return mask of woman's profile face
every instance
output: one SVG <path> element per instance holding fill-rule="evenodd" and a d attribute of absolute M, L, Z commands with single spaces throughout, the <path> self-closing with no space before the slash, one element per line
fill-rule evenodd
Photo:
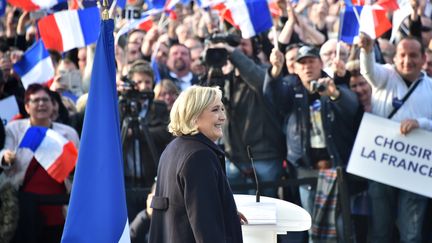
<path fill-rule="evenodd" d="M 199 116 L 196 122 L 199 131 L 202 133 L 212 141 L 215 141 L 223 136 L 222 127 L 226 120 L 225 110 L 223 104 L 220 99 L 217 99 L 207 107 Z"/>

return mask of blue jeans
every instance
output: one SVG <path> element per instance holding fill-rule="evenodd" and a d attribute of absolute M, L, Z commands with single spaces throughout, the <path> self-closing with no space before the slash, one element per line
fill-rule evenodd
<path fill-rule="evenodd" d="M 404 243 L 413 242 L 422 242 L 422 227 L 427 205 L 427 198 L 423 196 L 403 190 L 382 184 L 374 181 L 369 181 L 369 193 L 371 201 L 372 234 L 371 235 L 373 243 L 377 242 L 378 243 L 395 242 L 392 238 L 394 228 L 394 224 L 396 221 L 400 234 L 400 242 Z"/>
<path fill-rule="evenodd" d="M 274 182 L 280 180 L 282 173 L 282 161 L 276 160 L 258 160 L 254 162 L 256 170 L 259 183 L 264 182 Z M 252 173 L 251 175 L 252 177 L 244 175 L 238 168 L 239 167 L 243 171 L 251 171 L 252 169 L 251 162 L 238 162 L 234 163 L 226 159 L 226 171 L 228 179 L 230 183 L 238 184 L 245 183 L 254 184 L 254 178 Z M 265 189 L 261 189 L 261 195 L 266 196 L 273 197 L 277 197 L 277 188 L 267 188 Z M 255 190 L 243 191 L 238 191 L 238 190 L 233 193 L 238 193 L 255 194 Z"/>

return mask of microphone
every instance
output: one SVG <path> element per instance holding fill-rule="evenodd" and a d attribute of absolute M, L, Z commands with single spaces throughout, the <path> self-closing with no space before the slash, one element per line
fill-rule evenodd
<path fill-rule="evenodd" d="M 251 150 L 250 145 L 247 145 L 247 150 L 248 156 L 251 162 L 252 167 L 255 179 L 256 187 L 256 201 L 257 203 L 260 202 L 260 190 L 259 183 L 254 162 L 253 156 Z"/>

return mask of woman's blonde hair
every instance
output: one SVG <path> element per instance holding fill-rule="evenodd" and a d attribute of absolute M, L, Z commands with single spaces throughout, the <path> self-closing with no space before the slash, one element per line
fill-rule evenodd
<path fill-rule="evenodd" d="M 193 135 L 198 133 L 198 129 L 196 125 L 196 121 L 200 114 L 209 106 L 216 100 L 220 100 L 222 97 L 222 93 L 219 87 L 213 87 L 193 86 L 180 93 L 177 99 L 174 103 L 170 113 L 170 122 L 168 126 L 169 132 L 176 136 L 189 135 Z"/>

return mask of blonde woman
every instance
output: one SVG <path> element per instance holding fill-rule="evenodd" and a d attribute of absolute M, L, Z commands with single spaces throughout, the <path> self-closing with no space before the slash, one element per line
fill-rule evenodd
<path fill-rule="evenodd" d="M 224 168 L 224 154 L 214 142 L 222 136 L 222 126 L 226 120 L 225 110 L 221 100 L 222 96 L 221 89 L 214 87 L 205 87 L 194 86 L 182 92 L 174 104 L 170 114 L 169 131 L 176 137 L 167 147 L 161 156 L 158 172 L 156 191 L 151 204 L 153 211 L 150 229 L 150 242 L 154 243 L 173 242 L 202 242 L 210 243 L 237 242 L 242 242 L 241 224 L 231 190 L 227 181 Z"/>

